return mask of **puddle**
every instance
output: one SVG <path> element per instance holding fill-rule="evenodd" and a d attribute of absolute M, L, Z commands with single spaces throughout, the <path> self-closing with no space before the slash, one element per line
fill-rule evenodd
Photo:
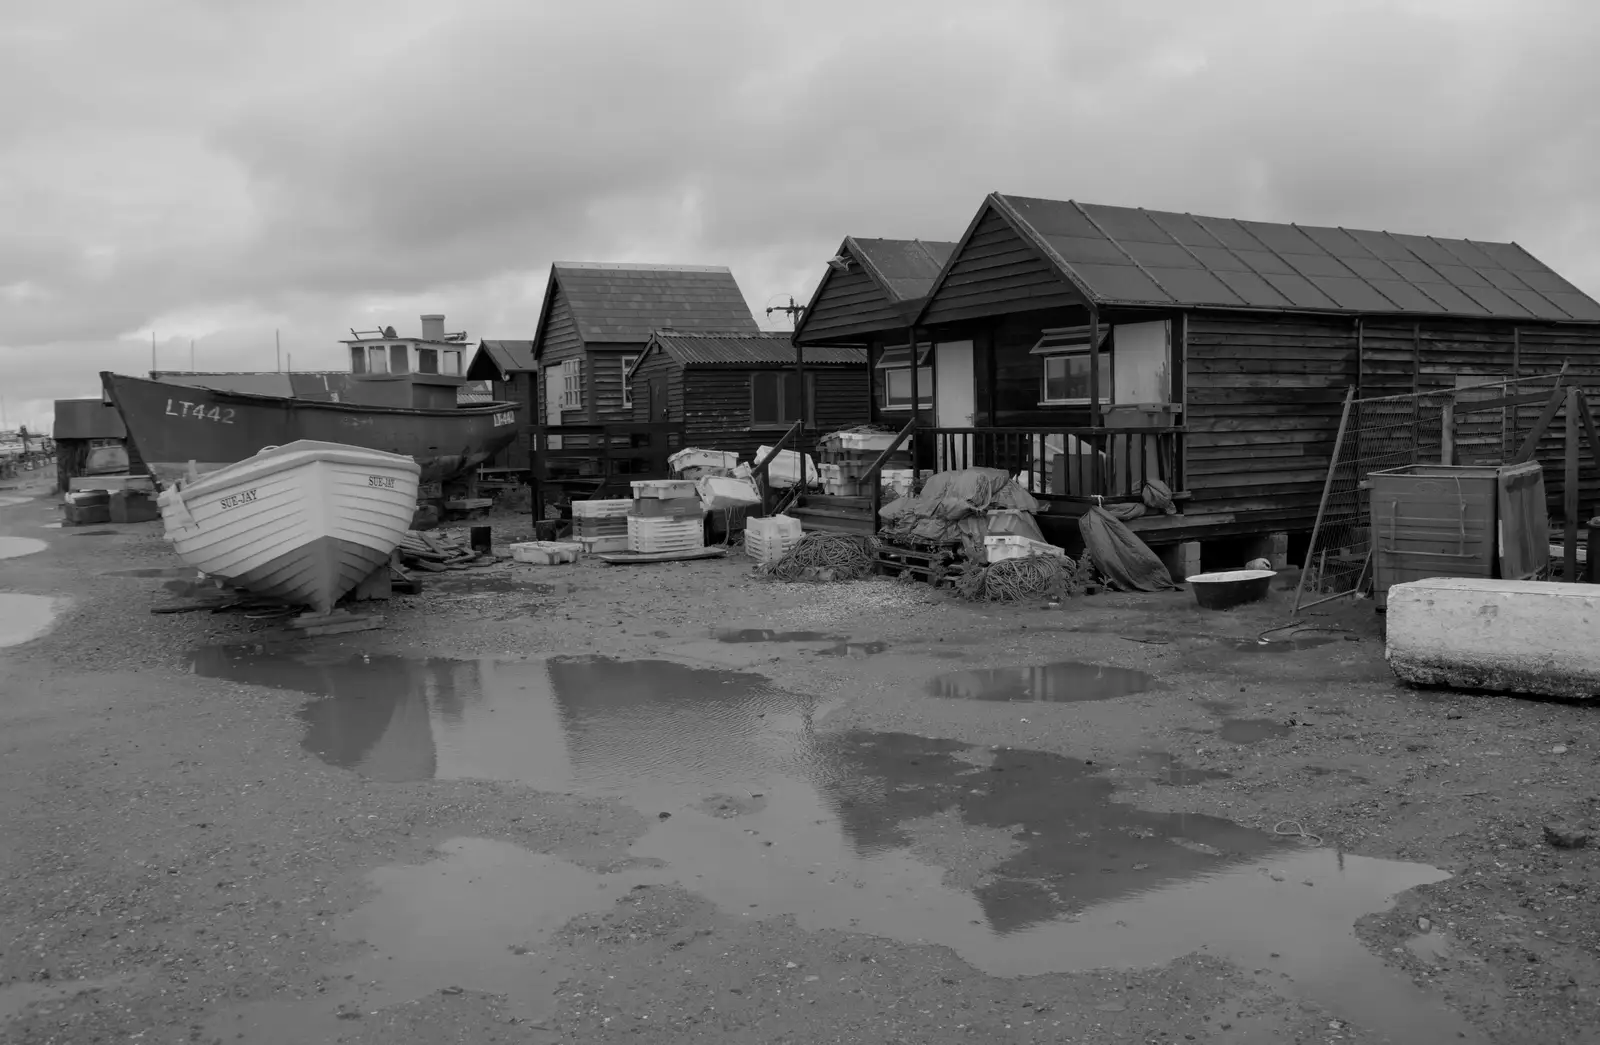
<path fill-rule="evenodd" d="M 942 674 L 929 683 L 928 692 L 942 697 L 996 701 L 1032 701 L 1075 702 L 1103 700 L 1146 691 L 1154 682 L 1147 673 L 1131 669 L 1072 662 L 1060 662 L 1029 667 L 976 669 Z"/>
<path fill-rule="evenodd" d="M 524 662 L 343 654 L 327 656 L 215 647 L 200 651 L 191 663 L 195 674 L 303 692 L 318 697 L 299 712 L 307 727 L 303 745 L 323 760 L 379 780 L 490 779 L 514 781 L 545 790 L 582 790 L 659 801 L 671 792 L 694 793 L 782 765 L 798 756 L 797 741 L 818 713 L 818 700 L 776 689 L 764 676 L 747 672 L 702 669 L 662 660 L 619 661 L 601 657 L 562 657 Z"/>
<path fill-rule="evenodd" d="M 777 631 L 762 629 L 717 629 L 714 636 L 718 641 L 726 643 L 779 642 L 844 642 L 846 637 L 813 631 Z"/>
<path fill-rule="evenodd" d="M 44 550 L 48 547 L 46 542 L 38 539 L 4 536 L 0 536 L 0 559 L 19 557 L 37 553 Z"/>
<path fill-rule="evenodd" d="M 886 651 L 889 647 L 889 643 L 881 641 L 872 641 L 868 642 L 845 642 L 817 651 L 820 656 L 855 657 L 874 655 Z"/>
<path fill-rule="evenodd" d="M 1430 964 L 1435 964 L 1448 960 L 1451 955 L 1448 939 L 1439 931 L 1434 930 L 1407 938 L 1404 944 L 1413 955 Z"/>
<path fill-rule="evenodd" d="M 1287 735 L 1293 731 L 1293 727 L 1264 718 L 1229 718 L 1223 720 L 1220 730 L 1216 734 L 1225 742 L 1244 745 L 1257 743 L 1269 739 Z"/>
<path fill-rule="evenodd" d="M 59 529 L 63 528 L 63 523 L 60 521 L 40 524 L 40 528 L 55 529 Z"/>
<path fill-rule="evenodd" d="M 0 495 L 0 508 L 15 506 L 29 503 L 31 498 L 8 495 Z"/>
<path fill-rule="evenodd" d="M 19 645 L 39 637 L 46 633 L 67 603 L 68 599 L 45 596 L 10 593 L 0 593 L 0 648 Z"/>
<path fill-rule="evenodd" d="M 1230 779 L 1232 775 L 1225 771 L 1184 765 L 1175 755 L 1164 752 L 1147 752 L 1143 760 L 1154 770 L 1154 779 L 1159 785 L 1170 786 L 1191 786 L 1211 780 Z"/>
<path fill-rule="evenodd" d="M 657 867 L 604 877 L 499 842 L 457 840 L 433 863 L 378 871 L 376 898 L 338 931 L 372 945 L 347 984 L 378 980 L 368 994 L 310 1003 L 318 1020 L 335 1019 L 338 1004 L 377 1008 L 449 986 L 511 994 L 518 1005 L 550 993 L 550 928 L 577 913 L 604 909 L 631 884 L 675 881 L 741 919 L 792 916 L 804 930 L 835 930 L 945 946 L 985 973 L 1008 976 L 1160 965 L 1199 949 L 1284 976 L 1282 988 L 1326 1006 L 1334 1015 L 1404 1041 L 1473 1040 L 1468 1027 L 1365 949 L 1352 934 L 1356 919 L 1385 909 L 1398 892 L 1449 876 L 1423 865 L 1351 857 L 1277 838 L 1215 817 L 1151 812 L 1120 801 L 1115 786 L 1090 764 L 1050 753 L 988 748 L 898 733 L 815 731 L 825 709 L 750 672 L 694 668 L 668 661 L 570 657 L 523 661 L 418 659 L 273 653 L 258 649 L 208 649 L 195 658 L 196 673 L 307 692 L 305 745 L 328 762 L 384 779 L 489 778 L 545 789 L 620 796 L 652 820 L 630 854 Z M 281 1017 L 251 1014 L 263 1041 L 283 1040 Z"/>
<path fill-rule="evenodd" d="M 50 981 L 20 982 L 0 988 L 0 1021 L 18 1018 L 32 1005 L 63 1000 L 84 994 L 130 985 L 143 978 L 127 973 L 97 979 L 59 982 Z"/>
<path fill-rule="evenodd" d="M 549 936 L 574 917 L 604 910 L 635 885 L 664 879 L 662 871 L 604 876 L 557 858 L 496 840 L 458 837 L 439 846 L 440 857 L 424 864 L 382 867 L 367 876 L 377 895 L 339 922 L 334 936 L 341 942 L 365 943 L 370 950 L 325 978 L 331 989 L 305 1004 L 267 1002 L 244 1006 L 215 1020 L 211 1029 L 227 1039 L 268 1042 L 346 1039 L 350 1020 L 446 989 L 453 993 L 472 991 L 503 996 L 510 1015 L 524 1021 L 547 1015 L 555 988 L 566 972 L 544 953 Z"/>

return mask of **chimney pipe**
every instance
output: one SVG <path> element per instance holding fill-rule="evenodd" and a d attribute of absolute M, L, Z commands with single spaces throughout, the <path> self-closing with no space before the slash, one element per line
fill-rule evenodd
<path fill-rule="evenodd" d="M 445 340 L 444 325 L 445 318 L 443 314 L 427 314 L 421 316 L 421 335 L 423 340 L 440 341 Z"/>

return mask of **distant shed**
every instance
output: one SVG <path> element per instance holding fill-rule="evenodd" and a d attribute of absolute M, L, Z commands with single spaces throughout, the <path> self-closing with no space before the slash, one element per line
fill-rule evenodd
<path fill-rule="evenodd" d="M 513 402 L 526 406 L 528 410 L 519 416 L 522 430 L 515 441 L 500 452 L 485 465 L 490 468 L 508 468 L 520 471 L 528 470 L 531 462 L 531 442 L 528 431 L 538 413 L 538 405 L 535 399 L 537 380 L 537 366 L 533 357 L 533 340 L 501 340 L 482 340 L 467 366 L 466 375 L 469 380 L 490 382 L 492 392 L 491 398 L 497 401 Z"/>
<path fill-rule="evenodd" d="M 141 475 L 147 471 L 127 433 L 122 417 L 115 407 L 98 398 L 55 400 L 55 414 L 52 432 L 56 450 L 58 491 L 66 491 L 73 477 L 128 472 Z"/>
<path fill-rule="evenodd" d="M 630 401 L 635 421 L 683 422 L 686 446 L 735 451 L 748 460 L 760 445 L 771 445 L 798 419 L 804 402 L 808 424 L 807 445 L 819 434 L 866 422 L 870 413 L 865 383 L 866 353 L 858 348 L 826 347 L 806 350 L 803 373 L 795 367 L 795 350 L 786 333 L 725 334 L 658 331 L 652 335 L 630 374 Z"/>

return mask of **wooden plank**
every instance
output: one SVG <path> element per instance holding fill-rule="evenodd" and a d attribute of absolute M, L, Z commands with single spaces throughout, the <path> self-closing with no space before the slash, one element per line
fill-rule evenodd
<path fill-rule="evenodd" d="M 1533 458 L 1540 440 L 1561 408 L 1563 399 L 1563 390 L 1559 385 L 1550 394 L 1544 410 L 1539 414 L 1523 444 L 1508 463 L 1513 464 L 1525 463 Z"/>
<path fill-rule="evenodd" d="M 1581 390 L 1569 386 L 1566 397 L 1564 476 L 1563 490 L 1565 507 L 1563 535 L 1564 563 L 1563 579 L 1571 583 L 1577 580 L 1577 530 L 1580 507 L 1579 442 L 1579 419 Z"/>

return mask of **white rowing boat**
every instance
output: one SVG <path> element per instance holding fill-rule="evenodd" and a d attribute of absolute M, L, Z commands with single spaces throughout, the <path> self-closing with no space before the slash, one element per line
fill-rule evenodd
<path fill-rule="evenodd" d="M 183 562 L 235 586 L 328 613 L 337 601 L 388 559 L 406 533 L 414 515 L 420 467 L 412 457 L 336 443 L 302 440 L 264 449 L 252 457 L 168 488 L 158 499 L 167 536 Z"/>

